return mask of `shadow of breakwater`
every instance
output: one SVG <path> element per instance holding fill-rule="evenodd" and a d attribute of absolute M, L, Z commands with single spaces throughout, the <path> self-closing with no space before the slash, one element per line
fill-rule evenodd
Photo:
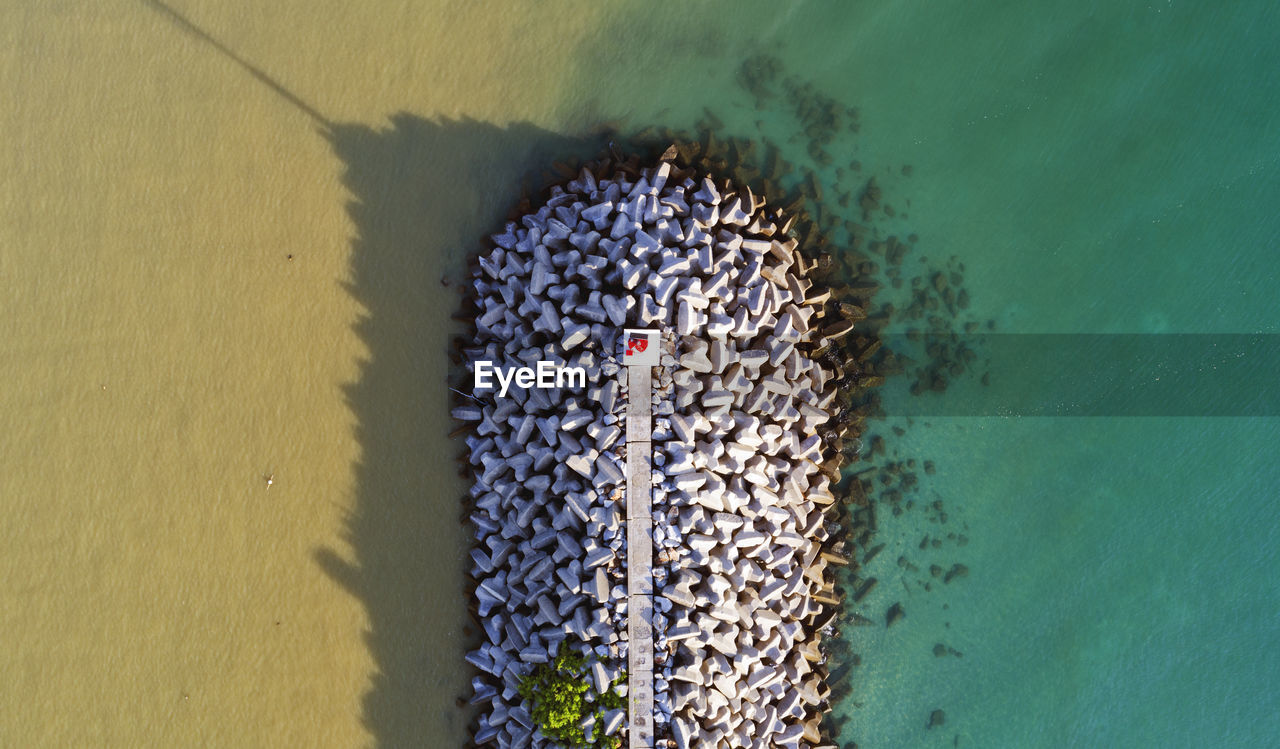
<path fill-rule="evenodd" d="M 401 112 L 383 129 L 359 124 L 332 124 L 323 131 L 344 166 L 343 182 L 351 197 L 347 208 L 354 227 L 350 275 L 344 286 L 366 310 L 354 328 L 368 350 L 357 380 L 344 388 L 361 448 L 354 505 L 346 526 L 350 556 L 328 547 L 314 554 L 323 570 L 365 605 L 370 626 L 365 639 L 377 667 L 363 700 L 363 721 L 379 747 L 462 745 L 471 714 L 454 702 L 467 693 L 469 669 L 463 659 L 472 632 L 466 624 L 469 529 L 459 522 L 468 485 L 458 474 L 455 458 L 464 445 L 449 437 L 448 344 L 457 327 L 458 287 L 467 255 L 500 224 L 534 170 L 587 148 L 586 142 L 523 124 L 502 127 L 470 120 L 429 120 Z"/>

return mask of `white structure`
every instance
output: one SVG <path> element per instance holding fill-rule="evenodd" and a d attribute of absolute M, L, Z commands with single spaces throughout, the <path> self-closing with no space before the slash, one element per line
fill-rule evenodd
<path fill-rule="evenodd" d="M 626 414 L 627 475 L 626 490 L 626 538 L 627 562 L 629 748 L 634 749 L 652 749 L 654 745 L 654 673 L 652 616 L 653 612 L 652 473 L 652 367 L 659 364 L 660 331 L 627 329 L 623 335 L 624 355 L 623 362 L 627 365 L 628 399 Z"/>

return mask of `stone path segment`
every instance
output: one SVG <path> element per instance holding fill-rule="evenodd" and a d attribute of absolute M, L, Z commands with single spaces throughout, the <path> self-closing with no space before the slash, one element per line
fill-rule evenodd
<path fill-rule="evenodd" d="M 628 366 L 628 399 L 626 416 L 627 438 L 627 536 L 628 655 L 629 749 L 652 749 L 654 745 L 653 645 L 652 614 L 653 603 L 651 486 L 652 478 L 652 382 L 650 366 Z"/>

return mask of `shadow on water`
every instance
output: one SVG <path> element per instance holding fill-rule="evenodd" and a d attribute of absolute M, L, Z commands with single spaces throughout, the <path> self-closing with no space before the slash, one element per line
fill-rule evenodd
<path fill-rule="evenodd" d="M 472 120 L 429 120 L 405 112 L 394 116 L 386 127 L 337 123 L 191 19 L 160 0 L 140 0 L 183 32 L 194 36 L 313 121 L 344 165 L 343 183 L 350 196 L 347 207 L 355 232 L 346 289 L 365 309 L 355 328 L 367 351 L 357 381 L 344 387 L 360 447 L 354 504 L 345 528 L 350 557 L 332 547 L 315 550 L 314 559 L 330 577 L 364 604 L 370 628 L 364 635 L 376 668 L 363 699 L 362 721 L 379 748 L 461 745 L 466 740 L 471 713 L 454 705 L 469 689 L 464 651 L 470 643 L 465 582 L 470 534 L 460 522 L 468 483 L 458 476 L 455 460 L 464 443 L 450 438 L 447 341 L 458 327 L 450 318 L 460 309 L 459 289 L 467 254 L 496 229 L 521 196 L 523 185 L 538 186 L 548 181 L 540 175 L 556 159 L 597 154 L 603 142 L 559 135 L 526 123 L 501 127 Z"/>
<path fill-rule="evenodd" d="M 501 127 L 469 120 L 432 121 L 400 113 L 382 130 L 359 124 L 332 124 L 324 131 L 345 168 L 343 182 L 351 197 L 347 208 L 355 230 L 347 289 L 366 311 L 355 329 L 368 351 L 357 381 L 344 388 L 362 452 L 356 471 L 356 497 L 347 530 L 351 562 L 331 548 L 315 552 L 322 569 L 365 605 L 370 626 L 365 638 L 377 668 L 363 702 L 364 722 L 380 747 L 449 745 L 463 741 L 470 714 L 455 705 L 455 698 L 468 691 L 465 572 L 470 531 L 459 523 L 467 483 L 458 477 L 455 461 L 463 442 L 450 439 L 447 342 L 456 325 L 449 317 L 459 309 L 458 285 L 463 276 L 466 254 L 497 228 L 520 197 L 522 180 L 564 156 L 587 151 L 586 143 L 524 124 Z"/>

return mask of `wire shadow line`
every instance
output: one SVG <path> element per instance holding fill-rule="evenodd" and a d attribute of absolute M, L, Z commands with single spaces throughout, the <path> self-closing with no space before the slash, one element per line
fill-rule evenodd
<path fill-rule="evenodd" d="M 210 45 L 224 56 L 230 59 L 255 78 L 327 130 L 332 130 L 332 122 L 309 104 L 262 70 L 240 56 L 231 49 L 176 10 L 160 0 L 141 0 L 144 4 L 165 16 L 176 26 Z"/>

